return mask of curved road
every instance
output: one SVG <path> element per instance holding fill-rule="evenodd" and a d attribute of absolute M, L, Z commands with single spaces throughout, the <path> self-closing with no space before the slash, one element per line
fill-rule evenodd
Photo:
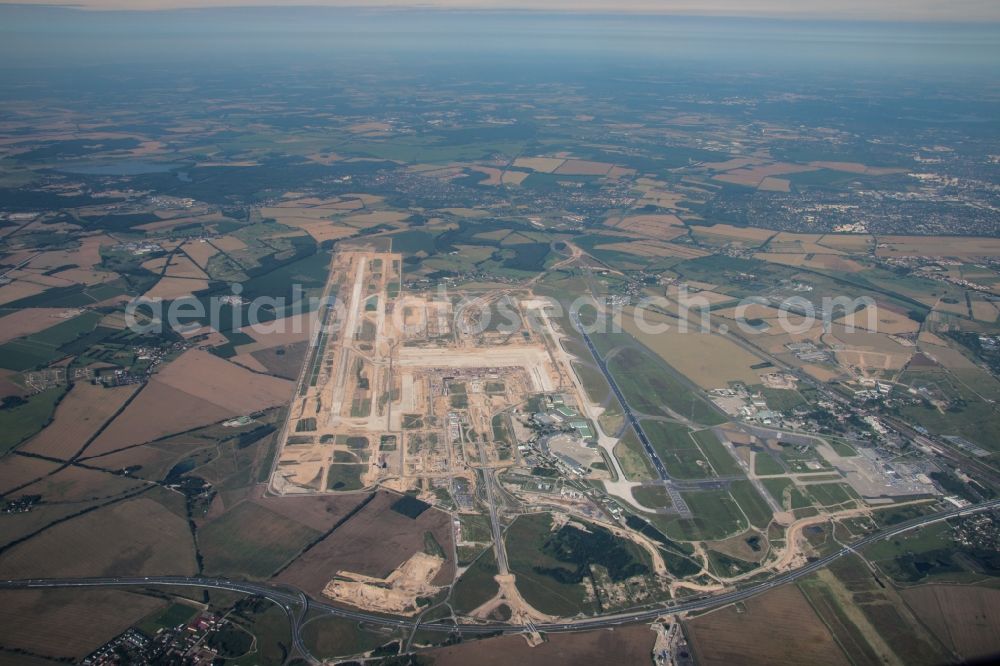
<path fill-rule="evenodd" d="M 495 633 L 518 633 L 528 630 L 547 632 L 569 632 L 601 628 L 652 620 L 666 614 L 705 610 L 738 602 L 809 575 L 827 566 L 834 561 L 872 543 L 951 518 L 1000 509 L 1000 498 L 990 501 L 920 517 L 872 534 L 799 568 L 776 576 L 768 581 L 722 594 L 669 603 L 650 609 L 609 614 L 577 620 L 529 626 L 499 623 L 456 625 L 441 621 L 420 623 L 421 629 L 472 635 Z M 303 592 L 287 586 L 199 577 L 152 576 L 148 577 L 122 577 L 12 580 L 0 581 L 0 589 L 16 589 L 151 586 L 178 586 L 220 589 L 264 597 L 281 607 L 290 618 L 294 648 L 304 657 L 313 660 L 301 639 L 300 626 L 308 610 L 384 626 L 412 629 L 414 620 L 356 611 L 310 600 Z"/>

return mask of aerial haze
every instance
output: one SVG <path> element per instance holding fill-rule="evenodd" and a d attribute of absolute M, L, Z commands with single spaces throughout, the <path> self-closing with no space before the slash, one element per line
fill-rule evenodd
<path fill-rule="evenodd" d="M 292 6 L 254 0 L 78 0 L 74 5 L 0 2 L 0 664 L 373 664 L 395 666 L 619 663 L 662 666 L 946 664 L 996 661 L 1000 653 L 1000 14 L 995 2 L 847 2 L 390 0 L 373 4 L 304 0 Z"/>

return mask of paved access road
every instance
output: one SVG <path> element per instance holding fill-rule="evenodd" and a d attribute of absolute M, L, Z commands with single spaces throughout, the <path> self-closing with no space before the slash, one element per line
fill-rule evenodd
<path fill-rule="evenodd" d="M 709 609 L 741 601 L 809 575 L 869 544 L 951 518 L 1000 509 L 1000 498 L 962 508 L 957 508 L 907 521 L 870 535 L 797 569 L 780 574 L 769 580 L 752 586 L 717 595 L 701 597 L 651 608 L 555 623 L 539 624 L 532 627 L 501 623 L 454 625 L 444 622 L 421 623 L 419 628 L 449 633 L 454 632 L 470 636 L 494 633 L 519 633 L 531 629 L 544 632 L 569 632 L 601 628 L 653 620 L 663 615 Z M 294 647 L 304 657 L 312 659 L 301 639 L 301 624 L 307 610 L 373 624 L 411 630 L 414 626 L 414 619 L 392 617 L 338 607 L 308 599 L 301 591 L 287 586 L 203 577 L 152 576 L 148 577 L 120 577 L 10 580 L 0 581 L 0 589 L 17 589 L 152 586 L 196 587 L 227 590 L 267 598 L 283 609 L 290 619 Z"/>

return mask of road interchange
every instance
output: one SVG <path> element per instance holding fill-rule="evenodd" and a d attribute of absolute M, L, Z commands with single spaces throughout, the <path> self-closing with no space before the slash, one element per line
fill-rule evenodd
<path fill-rule="evenodd" d="M 720 594 L 641 609 L 559 622 L 524 625 L 499 623 L 461 624 L 440 621 L 420 623 L 420 629 L 471 636 L 531 631 L 550 632 L 570 632 L 597 629 L 654 620 L 665 615 L 707 610 L 742 601 L 815 573 L 842 557 L 853 554 L 870 544 L 944 520 L 1000 509 L 1000 498 L 919 517 L 871 534 L 796 569 L 785 572 L 758 584 Z M 151 576 L 147 577 L 121 577 L 0 580 L 0 589 L 25 589 L 109 587 L 192 587 L 224 590 L 267 598 L 283 609 L 290 621 L 294 648 L 306 658 L 313 660 L 301 638 L 301 625 L 308 611 L 383 626 L 411 630 L 415 624 L 413 619 L 387 616 L 339 607 L 309 599 L 302 591 L 283 585 L 194 576 Z"/>

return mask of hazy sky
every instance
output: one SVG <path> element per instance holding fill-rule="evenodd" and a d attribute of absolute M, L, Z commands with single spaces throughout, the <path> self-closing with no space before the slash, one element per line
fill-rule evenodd
<path fill-rule="evenodd" d="M 92 9 L 165 9 L 202 7 L 308 5 L 312 6 L 423 7 L 477 9 L 518 9 L 572 11 L 646 12 L 704 15 L 759 16 L 792 18 L 857 19 L 903 21 L 923 21 L 1000 22 L 1000 1 L 996 0 L 374 0 L 367 2 L 360 0 L 192 0 L 66 0 L 60 3 L 49 0 L 0 0 L 0 4 L 53 4 L 72 5 Z"/>

